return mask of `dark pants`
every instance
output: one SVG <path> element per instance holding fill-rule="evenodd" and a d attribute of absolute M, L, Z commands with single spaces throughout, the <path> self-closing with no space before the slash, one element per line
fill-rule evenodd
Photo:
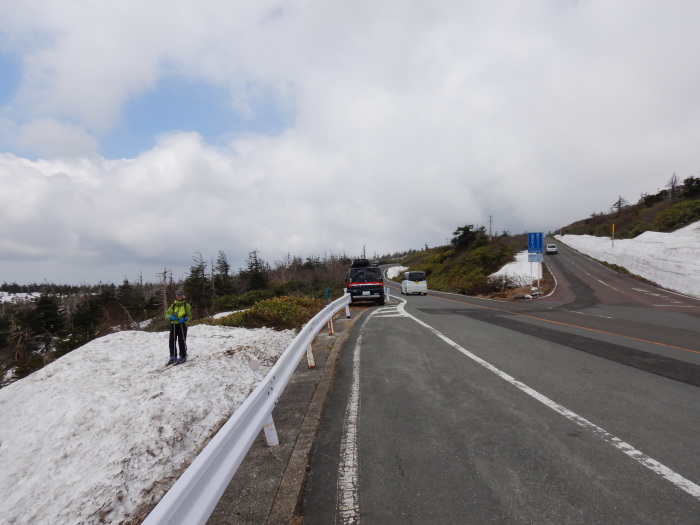
<path fill-rule="evenodd" d="M 177 356 L 175 341 L 177 339 L 181 359 L 185 359 L 187 356 L 186 340 L 187 334 L 187 325 L 183 323 L 181 324 L 171 324 L 170 331 L 169 340 L 170 358 L 176 358 Z"/>

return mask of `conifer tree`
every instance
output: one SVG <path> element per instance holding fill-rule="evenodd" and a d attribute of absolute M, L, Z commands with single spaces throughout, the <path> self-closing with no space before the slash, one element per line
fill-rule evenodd
<path fill-rule="evenodd" d="M 239 273 L 240 278 L 245 283 L 247 290 L 262 290 L 267 288 L 269 267 L 264 261 L 258 258 L 258 251 L 256 250 L 250 252 L 247 262 L 247 266 L 245 270 L 241 269 Z"/>
<path fill-rule="evenodd" d="M 207 265 L 202 256 L 198 251 L 193 257 L 194 265 L 190 267 L 190 273 L 183 283 L 183 287 L 189 302 L 194 306 L 205 309 L 211 305 L 212 297 L 212 284 L 206 273 Z"/>
<path fill-rule="evenodd" d="M 232 280 L 230 275 L 231 267 L 224 252 L 219 250 L 219 254 L 215 266 L 214 264 L 213 281 L 215 295 L 219 296 L 231 294 L 233 290 Z"/>

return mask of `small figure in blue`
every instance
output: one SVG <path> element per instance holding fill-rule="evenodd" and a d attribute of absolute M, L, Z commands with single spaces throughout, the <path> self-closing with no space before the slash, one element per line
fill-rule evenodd
<path fill-rule="evenodd" d="M 171 322 L 169 340 L 170 357 L 167 365 L 184 363 L 187 359 L 187 348 L 186 344 L 187 332 L 187 327 L 186 323 L 191 317 L 191 305 L 185 301 L 185 293 L 181 290 L 176 291 L 176 299 L 166 312 L 165 318 Z M 179 348 L 179 359 L 177 356 L 176 341 Z"/>

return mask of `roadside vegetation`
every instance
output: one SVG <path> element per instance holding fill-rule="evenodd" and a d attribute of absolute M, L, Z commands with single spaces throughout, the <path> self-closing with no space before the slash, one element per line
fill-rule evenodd
<path fill-rule="evenodd" d="M 454 231 L 450 245 L 409 252 L 395 259 L 398 263 L 413 270 L 426 272 L 429 289 L 471 295 L 479 295 L 497 298 L 509 298 L 527 293 L 532 285 L 513 282 L 507 278 L 489 279 L 490 275 L 512 260 L 515 254 L 527 249 L 527 234 L 511 235 L 507 232 L 495 237 L 489 237 L 484 228 L 467 225 Z M 636 204 L 631 205 L 624 197 L 618 196 L 608 212 L 593 213 L 589 218 L 577 221 L 556 231 L 562 234 L 610 236 L 614 225 L 616 238 L 633 238 L 646 231 L 671 232 L 700 220 L 700 178 L 691 176 L 682 181 L 674 174 L 663 189 L 654 194 L 643 193 Z M 553 283 L 547 269 L 544 265 L 540 287 L 543 292 Z M 625 268 L 612 268 L 627 274 Z M 399 283 L 402 276 L 398 276 L 394 280 Z"/>
<path fill-rule="evenodd" d="M 497 271 L 506 264 L 514 260 L 514 255 L 527 245 L 526 235 L 511 236 L 506 232 L 499 236 L 489 237 L 485 228 L 472 225 L 466 225 L 455 230 L 450 245 L 431 248 L 416 252 L 409 253 L 399 259 L 400 264 L 413 270 L 425 272 L 430 289 L 470 295 L 486 295 L 500 292 L 512 286 L 507 279 L 489 280 L 489 275 Z M 394 280 L 399 283 L 402 276 L 398 276 Z"/>
<path fill-rule="evenodd" d="M 0 284 L 0 291 L 14 295 L 14 301 L 0 303 L 0 386 L 23 377 L 96 338 L 120 330 L 167 331 L 168 325 L 163 316 L 164 310 L 173 301 L 175 289 L 183 288 L 193 308 L 193 322 L 252 328 L 265 326 L 275 329 L 299 329 L 328 302 L 343 295 L 345 273 L 353 259 L 347 256 L 315 257 L 288 257 L 271 265 L 260 257 L 257 251 L 250 252 L 245 267 L 233 272 L 224 252 L 220 251 L 211 268 L 200 253 L 195 254 L 188 276 L 180 282 L 173 281 L 167 269 L 158 283 L 131 282 L 124 280 L 121 285 L 107 284 L 72 286 L 47 283 L 21 285 L 14 283 Z M 456 228 L 448 245 L 371 257 L 383 263 L 395 263 L 426 274 L 430 289 L 469 295 L 512 298 L 515 288 L 523 285 L 504 278 L 493 280 L 489 276 L 514 259 L 514 255 L 527 247 L 527 234 L 512 235 L 507 231 L 491 237 L 483 226 L 467 225 Z M 637 203 L 632 205 L 619 195 L 608 213 L 594 213 L 588 218 L 561 228 L 560 233 L 609 236 L 614 223 L 616 238 L 632 238 L 646 231 L 672 231 L 700 220 L 700 178 L 689 177 L 680 182 L 674 174 L 665 189 L 653 194 L 642 194 Z M 543 290 L 549 277 L 545 269 Z M 212 318 L 221 312 L 229 315 Z"/>
<path fill-rule="evenodd" d="M 560 229 L 561 234 L 604 236 L 611 236 L 614 227 L 614 237 L 620 239 L 633 238 L 647 231 L 671 232 L 700 220 L 700 177 L 688 177 L 682 181 L 674 174 L 663 189 L 654 194 L 643 193 L 635 204 L 630 204 L 626 198 L 619 196 L 607 212 L 592 213 L 589 218 L 577 221 Z"/>
<path fill-rule="evenodd" d="M 161 283 L 131 283 L 125 280 L 121 285 L 107 284 L 77 287 L 48 284 L 23 285 L 3 283 L 0 290 L 15 297 L 0 305 L 0 387 L 21 378 L 94 339 L 119 330 L 165 331 L 169 328 L 163 312 L 174 300 L 175 290 L 182 288 L 193 307 L 193 325 L 199 322 L 251 328 L 299 329 L 329 301 L 342 296 L 345 272 L 352 260 L 346 257 L 314 258 L 288 257 L 272 266 L 260 258 L 256 250 L 249 254 L 246 266 L 237 273 L 232 273 L 224 252 L 220 252 L 216 263 L 211 270 L 200 254 L 195 254 L 188 276 L 181 282 L 174 282 L 165 271 Z M 232 311 L 231 315 L 213 319 L 213 314 Z"/>
<path fill-rule="evenodd" d="M 200 322 L 204 324 L 249 328 L 257 328 L 268 327 L 281 330 L 286 329 L 292 329 L 299 330 L 315 315 L 325 306 L 325 301 L 317 298 L 294 296 L 284 296 L 263 300 L 244 310 L 233 312 L 225 316 L 216 318 L 206 318 Z"/>

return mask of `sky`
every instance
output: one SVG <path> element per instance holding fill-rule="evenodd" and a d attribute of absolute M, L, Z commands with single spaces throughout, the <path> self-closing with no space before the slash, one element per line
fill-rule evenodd
<path fill-rule="evenodd" d="M 700 37 L 700 3 L 691 1 L 621 0 L 384 1 L 328 2 L 317 0 L 261 1 L 217 0 L 89 1 L 0 0 L 0 223 L 0 282 L 71 284 L 144 280 L 152 283 L 167 268 L 176 280 L 186 276 L 196 254 L 211 262 L 223 250 L 234 271 L 244 267 L 252 250 L 272 266 L 290 256 L 378 255 L 447 244 L 458 227 L 471 224 L 512 233 L 551 231 L 609 208 L 621 196 L 631 202 L 663 188 L 674 173 L 681 179 L 700 175 L 700 70 L 696 66 Z"/>
<path fill-rule="evenodd" d="M 118 522 L 158 501 L 181 472 L 252 391 L 255 381 L 248 364 L 250 358 L 260 361 L 262 375 L 267 373 L 294 339 L 295 332 L 196 325 L 188 330 L 188 363 L 166 368 L 168 332 L 122 331 L 99 338 L 67 354 L 34 373 L 0 389 L 0 421 L 12 421 L 12 425 L 0 425 L 0 463 L 4 468 L 0 480 L 0 513 L 8 522 L 35 523 Z M 565 235 L 557 239 L 588 255 L 615 263 L 672 291 L 679 285 L 678 273 L 687 277 L 680 292 L 700 299 L 700 221 L 673 233 L 647 232 L 638 238 L 615 241 L 616 248 L 596 237 Z M 531 266 L 524 251 L 517 260 L 496 272 L 529 279 Z M 672 301 L 674 293 L 659 291 Z M 36 499 L 38 493 L 48 497 Z"/>

